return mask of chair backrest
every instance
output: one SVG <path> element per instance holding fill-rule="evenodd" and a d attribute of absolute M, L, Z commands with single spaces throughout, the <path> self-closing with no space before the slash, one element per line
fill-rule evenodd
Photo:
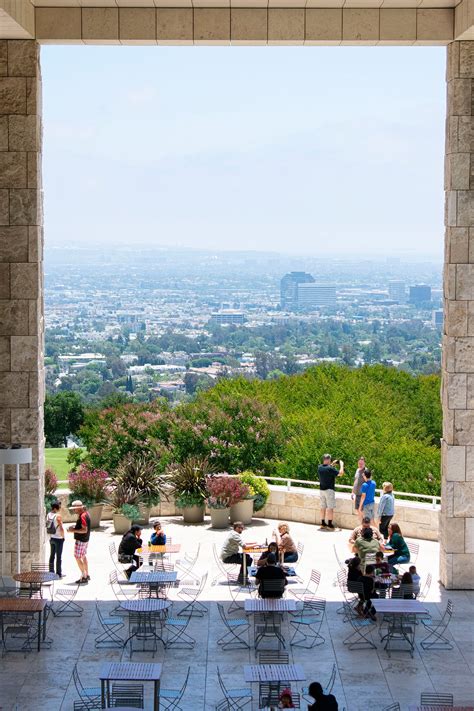
<path fill-rule="evenodd" d="M 110 544 L 109 542 L 109 552 L 112 558 L 113 558 L 117 555 L 117 551 L 115 542 L 111 542 Z"/>
<path fill-rule="evenodd" d="M 298 563 L 301 563 L 301 559 L 304 551 L 304 544 L 300 542 L 298 542 L 296 548 L 297 548 L 298 558 Z"/>
<path fill-rule="evenodd" d="M 316 592 L 319 586 L 321 578 L 321 574 L 318 570 L 314 569 L 311 572 L 310 581 L 315 587 L 314 593 L 315 592 Z"/>
<path fill-rule="evenodd" d="M 425 583 L 422 589 L 418 595 L 419 600 L 424 600 L 427 596 L 431 586 L 432 580 L 432 575 L 433 574 L 429 573 L 426 578 Z"/>
<path fill-rule="evenodd" d="M 282 652 L 274 650 L 264 650 L 259 653 L 259 664 L 289 664 L 289 654 L 286 652 Z"/>
<path fill-rule="evenodd" d="M 421 705 L 437 706 L 446 707 L 453 707 L 454 703 L 453 694 L 442 694 L 427 692 L 429 693 L 425 693 L 421 693 L 420 702 Z"/>
<path fill-rule="evenodd" d="M 259 590 L 260 595 L 262 598 L 269 597 L 274 598 L 278 598 L 282 597 L 285 590 L 286 580 L 282 579 L 278 579 L 264 580 L 266 579 L 260 581 Z"/>
<path fill-rule="evenodd" d="M 31 571 L 42 572 L 49 572 L 49 566 L 45 565 L 37 564 L 31 564 Z"/>
<path fill-rule="evenodd" d="M 226 617 L 224 608 L 222 604 L 218 602 L 217 605 L 220 616 L 225 626 L 228 628 L 228 622 L 227 617 Z"/>
<path fill-rule="evenodd" d="M 116 570 L 114 570 L 110 572 L 109 577 L 109 583 L 112 585 L 116 585 L 118 582 L 118 575 Z"/>
<path fill-rule="evenodd" d="M 303 600 L 303 608 L 302 613 L 303 615 L 309 612 L 315 612 L 319 614 L 324 613 L 326 608 L 326 599 L 313 596 L 305 596 Z"/>
<path fill-rule="evenodd" d="M 333 544 L 333 548 L 337 563 L 338 563 L 338 567 L 341 568 L 344 564 L 342 560 L 339 557 L 336 546 L 337 545 Z"/>
<path fill-rule="evenodd" d="M 413 591 L 414 587 L 412 583 L 404 583 L 397 587 L 393 587 L 391 594 L 392 598 L 413 599 L 414 595 Z"/>
<path fill-rule="evenodd" d="M 324 693 L 329 695 L 332 691 L 335 682 L 337 670 L 337 666 L 334 662 L 332 669 L 331 674 L 325 688 L 324 689 Z"/>
<path fill-rule="evenodd" d="M 383 708 L 382 711 L 400 711 L 400 704 L 397 702 Z"/>
<path fill-rule="evenodd" d="M 183 684 L 180 690 L 179 691 L 179 696 L 174 700 L 175 706 L 175 708 L 178 708 L 178 705 L 184 694 L 187 686 L 190 674 L 190 666 L 188 666 L 188 668 L 186 676 Z"/>
<path fill-rule="evenodd" d="M 407 546 L 409 551 L 410 551 L 410 561 L 411 563 L 415 563 L 418 556 L 419 550 L 419 544 L 414 543 L 410 542 L 407 542 Z"/>

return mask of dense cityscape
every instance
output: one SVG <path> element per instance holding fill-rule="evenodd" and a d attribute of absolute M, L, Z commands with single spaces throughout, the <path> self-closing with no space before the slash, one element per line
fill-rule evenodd
<path fill-rule="evenodd" d="M 114 396 L 146 402 L 160 395 L 178 402 L 213 384 L 218 378 L 239 376 L 266 379 L 294 373 L 321 362 L 341 362 L 354 367 L 381 361 L 413 373 L 434 373 L 440 369 L 441 277 L 439 264 L 391 259 L 381 261 L 328 259 L 253 252 L 219 252 L 130 247 L 114 248 L 49 248 L 46 259 L 46 368 L 48 393 L 76 390 L 89 405 Z"/>

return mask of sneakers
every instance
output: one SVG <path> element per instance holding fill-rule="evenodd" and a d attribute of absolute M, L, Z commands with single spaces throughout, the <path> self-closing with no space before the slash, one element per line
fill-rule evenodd
<path fill-rule="evenodd" d="M 327 525 L 324 519 L 323 521 L 322 519 L 321 524 L 319 530 L 325 530 L 327 529 Z"/>
<path fill-rule="evenodd" d="M 89 581 L 88 578 L 84 578 L 82 577 L 75 581 L 75 584 L 81 585 L 85 585 L 88 584 Z"/>

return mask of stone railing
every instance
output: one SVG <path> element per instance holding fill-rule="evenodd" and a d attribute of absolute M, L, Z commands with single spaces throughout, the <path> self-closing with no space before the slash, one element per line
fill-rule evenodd
<path fill-rule="evenodd" d="M 257 515 L 258 517 L 313 524 L 320 524 L 320 505 L 319 490 L 314 488 L 290 487 L 295 480 L 286 480 L 291 483 L 286 486 L 270 485 L 270 496 L 266 505 Z M 409 537 L 437 541 L 439 528 L 439 506 L 437 496 L 429 503 L 398 499 L 395 492 L 395 520 L 400 524 L 403 534 Z M 343 528 L 351 529 L 359 524 L 350 495 L 341 490 L 336 492 L 336 508 L 334 518 L 335 524 Z M 173 499 L 161 503 L 151 510 L 151 515 L 156 517 L 177 515 L 181 512 L 175 506 Z M 76 519 L 67 508 L 69 490 L 59 489 L 57 495 L 62 504 L 61 513 L 65 522 L 70 522 Z M 102 518 L 107 521 L 112 515 L 111 508 L 105 505 Z M 425 498 L 431 501 L 431 496 Z"/>

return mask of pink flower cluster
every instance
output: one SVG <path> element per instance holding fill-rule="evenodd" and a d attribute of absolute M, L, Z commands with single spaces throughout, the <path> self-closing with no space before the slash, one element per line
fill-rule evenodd
<path fill-rule="evenodd" d="M 225 472 L 206 477 L 206 489 L 208 496 L 206 500 L 209 507 L 214 508 L 227 508 L 245 499 L 249 494 L 249 487 L 241 482 L 238 478 L 232 477 Z"/>
<path fill-rule="evenodd" d="M 81 464 L 77 471 L 73 471 L 69 473 L 69 486 L 71 490 L 76 496 L 99 502 L 103 500 L 105 492 L 108 475 L 105 471 L 97 469 L 89 469 L 85 464 Z"/>

